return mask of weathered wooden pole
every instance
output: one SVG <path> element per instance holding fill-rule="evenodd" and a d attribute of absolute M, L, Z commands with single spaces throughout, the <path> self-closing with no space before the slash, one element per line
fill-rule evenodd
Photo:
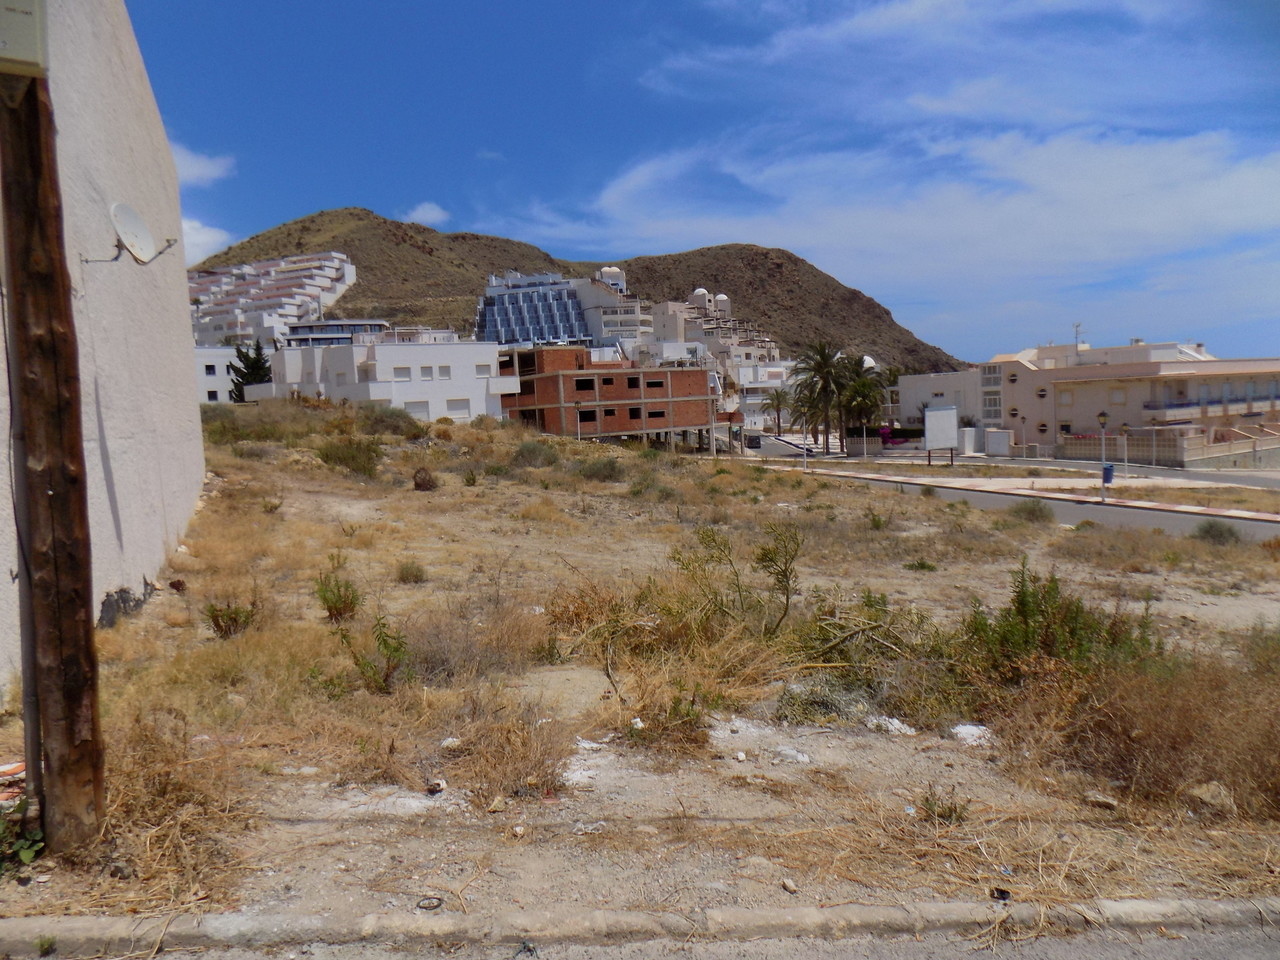
<path fill-rule="evenodd" d="M 17 538 L 29 583 L 31 635 L 22 641 L 34 644 L 45 791 L 41 803 L 46 839 L 52 852 L 67 850 L 96 840 L 104 807 L 103 756 L 97 701 L 97 667 L 94 649 L 90 542 L 83 445 L 78 349 L 73 320 L 70 279 L 65 256 L 52 105 L 46 80 L 4 76 L 0 108 L 0 166 L 8 288 L 11 385 L 16 392 L 26 494 L 25 524 Z M 28 757 L 29 767 L 41 763 L 41 757 Z"/>

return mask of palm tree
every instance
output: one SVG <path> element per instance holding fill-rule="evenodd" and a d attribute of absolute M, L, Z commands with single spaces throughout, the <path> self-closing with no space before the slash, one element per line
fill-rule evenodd
<path fill-rule="evenodd" d="M 781 420 L 783 413 L 789 409 L 792 401 L 791 394 L 784 388 L 778 388 L 767 391 L 761 405 L 762 411 L 767 414 L 772 414 L 775 419 L 775 435 L 781 436 Z"/>
<path fill-rule="evenodd" d="M 824 453 L 830 454 L 830 436 L 831 424 L 838 410 L 838 399 L 845 376 L 845 364 L 839 350 L 834 345 L 821 341 L 806 348 L 797 361 L 792 375 L 796 385 L 796 397 L 810 416 L 806 422 L 822 426 L 824 437 Z"/>
<path fill-rule="evenodd" d="M 851 380 L 845 386 L 841 395 L 841 408 L 844 418 L 851 423 L 862 427 L 863 439 L 863 455 L 866 455 L 866 427 L 879 425 L 883 409 L 883 390 L 878 376 L 871 372 Z"/>

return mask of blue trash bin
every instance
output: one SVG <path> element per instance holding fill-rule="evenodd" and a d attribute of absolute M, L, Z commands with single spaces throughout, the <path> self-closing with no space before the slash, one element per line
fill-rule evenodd
<path fill-rule="evenodd" d="M 1104 486 L 1109 485 L 1113 482 L 1115 469 L 1114 464 L 1104 464 L 1102 481 Z"/>

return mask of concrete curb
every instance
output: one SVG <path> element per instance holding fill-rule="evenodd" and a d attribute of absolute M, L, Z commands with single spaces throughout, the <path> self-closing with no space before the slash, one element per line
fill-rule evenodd
<path fill-rule="evenodd" d="M 410 944 L 428 942 L 503 943 L 594 943 L 696 938 L 719 940 L 807 937 L 838 939 L 857 936 L 976 932 L 1004 922 L 1025 930 L 1047 925 L 1061 929 L 1108 928 L 1139 932 L 1162 928 L 1173 932 L 1280 925 L 1280 896 L 1247 900 L 1103 900 L 1051 907 L 1022 904 L 925 903 L 896 906 L 849 905 L 787 909 L 712 908 L 687 914 L 632 911 L 594 911 L 571 908 L 479 914 L 382 914 L 354 917 L 225 914 L 136 920 L 99 917 L 32 917 L 0 919 L 0 953 L 16 957 L 35 956 L 38 938 L 55 937 L 60 956 L 110 956 L 187 949 L 260 948 L 313 943 L 341 944 L 352 943 Z"/>

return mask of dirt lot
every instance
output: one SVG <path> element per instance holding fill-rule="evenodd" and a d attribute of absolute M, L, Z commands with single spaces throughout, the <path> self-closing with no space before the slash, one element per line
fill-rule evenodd
<path fill-rule="evenodd" d="M 1234 656 L 1249 627 L 1280 615 L 1275 558 L 1255 546 L 1220 547 L 1154 534 L 1066 528 L 847 482 L 757 471 L 743 464 L 635 459 L 619 481 L 583 480 L 556 466 L 487 472 L 453 467 L 485 454 L 474 448 L 436 466 L 437 490 L 417 493 L 408 482 L 414 450 L 379 480 L 352 479 L 303 451 L 276 448 L 248 459 L 212 449 L 205 506 L 149 605 L 100 638 L 107 729 L 119 735 L 143 723 L 143 706 L 179 718 L 189 764 L 226 789 L 226 818 L 211 828 L 235 857 L 201 861 L 196 842 L 135 821 L 118 831 L 192 859 L 190 866 L 110 870 L 105 861 L 78 865 L 46 859 L 0 885 L 0 913 L 238 908 L 248 911 L 356 914 L 433 909 L 474 912 L 558 904 L 686 911 L 713 905 L 773 905 L 1009 897 L 1049 902 L 1092 896 L 1206 896 L 1275 893 L 1280 887 L 1280 832 L 1269 823 L 1208 819 L 1179 804 L 1084 803 L 1087 791 L 1117 791 L 1066 771 L 1018 766 L 982 733 L 910 729 L 871 714 L 849 723 L 804 725 L 775 722 L 775 706 L 796 674 L 783 670 L 731 707 L 713 711 L 707 745 L 680 750 L 643 747 L 627 732 L 628 682 L 579 657 L 549 665 L 529 659 L 476 680 L 472 703 L 508 696 L 574 744 L 558 784 L 491 797 L 475 775 L 451 775 L 450 744 L 466 711 L 399 719 L 376 736 L 333 712 L 335 676 L 348 659 L 315 599 L 314 579 L 328 569 L 350 577 L 365 595 L 363 627 L 376 611 L 411 635 L 453 636 L 443 677 L 488 654 L 483 638 L 499 611 L 519 611 L 522 632 L 547 640 L 546 609 L 566 591 L 679 576 L 669 557 L 707 523 L 749 547 L 770 520 L 793 521 L 804 531 L 798 604 L 823 596 L 877 595 L 951 625 L 978 603 L 994 608 L 1004 602 L 1021 556 L 1102 607 L 1140 611 L 1145 601 L 1167 642 Z M 268 615 L 232 655 L 199 614 L 209 601 L 251 593 Z M 307 675 L 288 680 L 313 696 L 285 695 L 285 679 L 264 680 L 254 658 L 279 646 L 296 650 Z M 340 701 L 375 718 L 387 702 L 361 690 Z M 439 687 L 424 684 L 398 694 L 396 710 L 415 697 L 434 703 Z M 21 742 L 16 722 L 0 729 L 6 756 Z M 406 562 L 421 567 L 421 582 L 403 582 Z M 374 756 L 391 774 L 365 776 Z"/>

